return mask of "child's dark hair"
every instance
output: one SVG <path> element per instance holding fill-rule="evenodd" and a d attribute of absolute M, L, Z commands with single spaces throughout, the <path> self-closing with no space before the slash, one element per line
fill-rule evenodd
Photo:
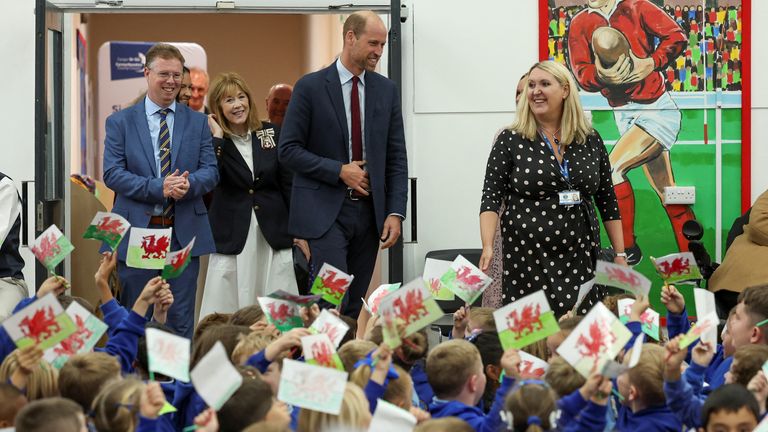
<path fill-rule="evenodd" d="M 63 309 L 67 309 L 74 301 L 78 303 L 89 312 L 93 314 L 97 313 L 96 309 L 84 298 L 77 296 L 73 296 L 65 294 L 60 294 L 57 298 Z"/>
<path fill-rule="evenodd" d="M 757 401 L 752 393 L 743 386 L 739 384 L 726 384 L 713 391 L 707 398 L 702 408 L 701 416 L 701 425 L 706 429 L 711 414 L 724 410 L 728 412 L 734 413 L 738 411 L 742 408 L 746 408 L 755 416 L 756 422 L 760 420 L 759 406 Z"/>
<path fill-rule="evenodd" d="M 26 396 L 18 389 L 15 386 L 8 383 L 0 382 L 0 424 L 4 423 L 9 426 L 12 426 L 17 413 L 27 402 Z"/>
<path fill-rule="evenodd" d="M 138 339 L 137 348 L 137 355 L 135 361 L 135 369 L 142 379 L 147 379 L 149 370 L 146 337 L 147 336 L 143 335 Z M 164 324 L 154 321 L 148 321 L 145 325 L 145 329 L 153 328 L 175 335 L 174 330 Z M 155 379 L 159 381 L 165 381 L 169 378 L 155 374 Z"/>
<path fill-rule="evenodd" d="M 242 308 L 233 313 L 230 318 L 228 324 L 243 326 L 251 326 L 263 318 L 264 314 L 259 304 L 254 304 Z"/>
<path fill-rule="evenodd" d="M 484 372 L 487 378 L 487 382 L 483 396 L 484 407 L 490 408 L 493 402 L 498 385 L 488 375 L 488 365 L 500 367 L 500 362 L 503 352 L 500 340 L 497 332 L 489 332 L 483 331 L 470 341 L 476 346 L 480 353 Z"/>
<path fill-rule="evenodd" d="M 237 432 L 241 431 L 248 426 L 259 421 L 264 420 L 273 403 L 273 395 L 271 387 L 261 378 L 256 377 L 244 379 L 241 386 L 221 408 L 218 414 L 221 432 Z"/>
<path fill-rule="evenodd" d="M 200 320 L 195 328 L 193 336 L 193 340 L 197 340 L 201 334 L 209 328 L 216 325 L 228 324 L 232 314 L 218 313 L 212 313 L 207 315 Z"/>
<path fill-rule="evenodd" d="M 219 341 L 223 344 L 228 358 L 230 358 L 239 340 L 239 335 L 246 335 L 250 333 L 250 328 L 245 326 L 231 325 L 217 325 L 209 328 L 204 332 L 200 336 L 194 343 L 190 360 L 190 369 L 194 367 L 211 348 Z"/>
<path fill-rule="evenodd" d="M 411 369 L 415 363 L 427 355 L 429 348 L 428 339 L 426 329 L 422 329 L 404 339 L 402 345 L 395 350 L 393 354 L 393 362 L 407 371 Z M 383 342 L 383 334 L 381 325 L 377 325 L 372 328 L 369 336 L 369 340 L 378 346 Z"/>

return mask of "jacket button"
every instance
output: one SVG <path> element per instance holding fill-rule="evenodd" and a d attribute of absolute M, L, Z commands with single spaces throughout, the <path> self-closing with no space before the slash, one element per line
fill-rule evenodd
<path fill-rule="evenodd" d="M 249 189 L 249 194 L 253 194 L 254 192 L 254 190 L 253 189 Z"/>
<path fill-rule="evenodd" d="M 258 211 L 260 209 L 259 205 L 254 205 L 253 208 Z"/>
<path fill-rule="evenodd" d="M 260 181 L 260 177 L 256 177 L 255 180 L 256 182 Z"/>

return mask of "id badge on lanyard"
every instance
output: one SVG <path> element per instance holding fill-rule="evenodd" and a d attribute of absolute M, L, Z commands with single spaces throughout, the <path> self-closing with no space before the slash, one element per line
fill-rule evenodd
<path fill-rule="evenodd" d="M 581 204 L 580 192 L 577 190 L 569 189 L 558 192 L 559 198 L 559 204 L 562 205 L 569 206 Z M 570 179 L 568 161 L 564 156 L 562 164 L 558 163 L 558 166 L 563 177 L 570 186 Z M 554 148 L 546 135 L 543 135 L 543 139 L 547 144 L 555 157 L 557 163 L 557 159 Z"/>

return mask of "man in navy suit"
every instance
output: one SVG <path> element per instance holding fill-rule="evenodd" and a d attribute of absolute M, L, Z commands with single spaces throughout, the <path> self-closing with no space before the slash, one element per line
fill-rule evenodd
<path fill-rule="evenodd" d="M 283 125 L 278 148 L 279 161 L 295 173 L 291 198 L 289 228 L 296 237 L 308 239 L 314 273 L 326 262 L 356 277 L 345 296 L 343 312 L 353 318 L 358 315 L 372 275 L 380 239 L 382 250 L 391 247 L 399 238 L 407 200 L 407 161 L 399 91 L 394 82 L 374 72 L 387 38 L 387 30 L 380 18 L 371 11 L 354 13 L 344 22 L 343 33 L 344 46 L 339 59 L 327 68 L 304 76 L 296 84 Z"/>
<path fill-rule="evenodd" d="M 218 171 L 211 143 L 212 139 L 206 116 L 174 101 L 181 84 L 184 59 L 178 49 L 169 44 L 155 44 L 147 53 L 144 73 L 148 86 L 146 97 L 135 105 L 113 114 L 106 121 L 106 133 L 104 157 L 104 182 L 116 195 L 113 211 L 125 217 L 133 227 L 146 228 L 173 227 L 171 250 L 179 250 L 196 237 L 190 264 L 180 277 L 170 281 L 175 301 L 168 313 L 168 325 L 181 335 L 191 338 L 194 324 L 194 306 L 200 255 L 211 253 L 215 249 L 202 195 L 212 190 L 218 182 Z M 128 241 L 124 239 L 118 249 L 118 272 L 122 288 L 121 303 L 131 307 L 148 280 L 160 273 L 156 270 L 146 270 L 126 267 L 125 261 Z"/>

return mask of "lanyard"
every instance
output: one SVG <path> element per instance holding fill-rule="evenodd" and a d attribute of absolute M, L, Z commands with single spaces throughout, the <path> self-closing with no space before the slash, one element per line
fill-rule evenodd
<path fill-rule="evenodd" d="M 568 161 L 563 153 L 562 164 L 558 163 L 558 166 L 563 177 L 568 182 L 570 181 L 568 165 Z M 557 159 L 556 154 L 554 148 L 551 143 L 546 134 L 541 134 L 542 137 L 555 157 L 557 163 Z"/>

